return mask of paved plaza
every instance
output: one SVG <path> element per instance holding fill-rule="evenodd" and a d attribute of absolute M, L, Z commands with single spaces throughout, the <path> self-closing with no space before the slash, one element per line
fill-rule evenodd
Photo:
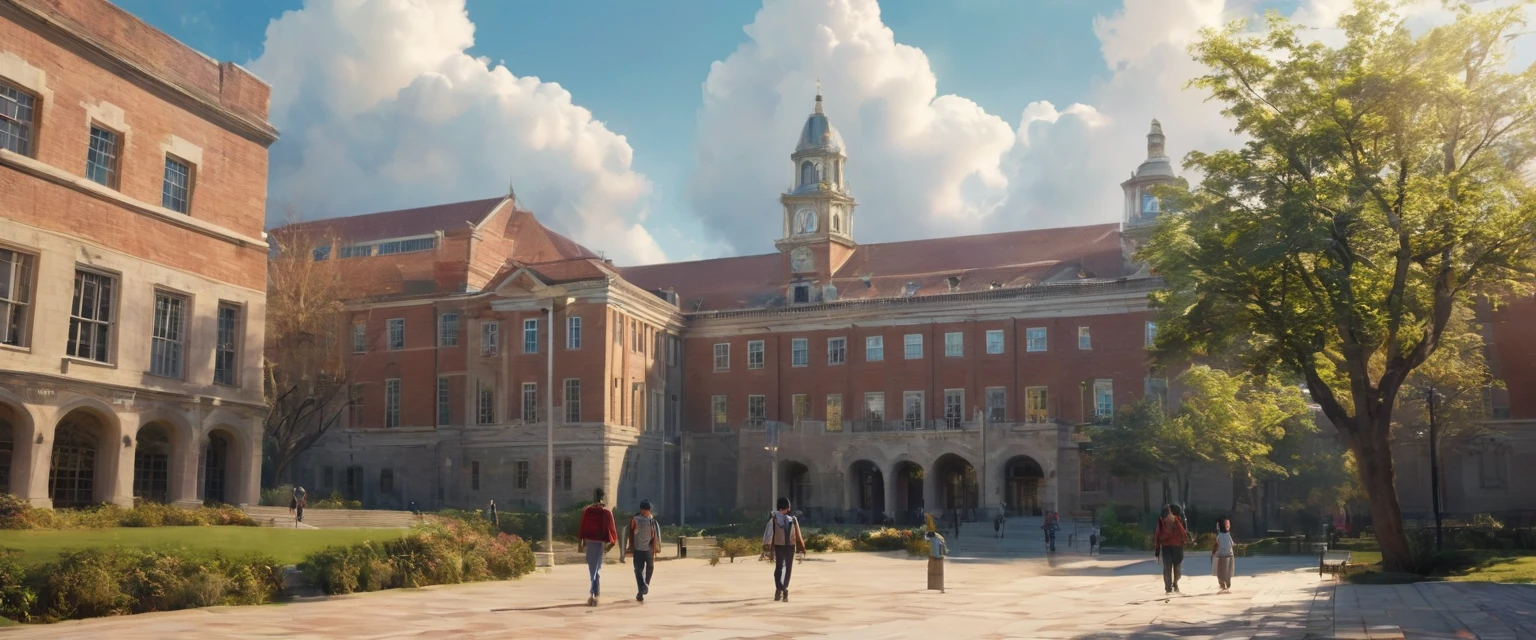
<path fill-rule="evenodd" d="M 364 594 L 262 607 L 224 607 L 1 629 L 0 638 L 95 638 L 167 640 L 177 638 L 626 638 L 921 638 L 1208 638 L 1403 637 L 1382 625 L 1402 625 L 1407 638 L 1536 638 L 1536 587 L 1437 583 L 1401 586 L 1336 586 L 1332 579 L 1321 580 L 1306 558 L 1241 558 L 1232 594 L 1218 594 L 1205 557 L 1192 557 L 1180 596 L 1165 597 L 1154 562 L 1139 555 L 1108 555 L 1096 560 L 1076 553 L 1047 558 L 960 557 L 948 563 L 946 593 L 924 591 L 924 561 L 893 554 L 814 554 L 795 568 L 790 603 L 773 602 L 769 564 L 750 559 L 710 566 L 703 560 L 671 560 L 659 563 L 647 603 L 635 603 L 632 567 L 613 563 L 604 568 L 604 600 L 599 608 L 586 608 L 584 567 L 564 565 L 514 581 Z"/>

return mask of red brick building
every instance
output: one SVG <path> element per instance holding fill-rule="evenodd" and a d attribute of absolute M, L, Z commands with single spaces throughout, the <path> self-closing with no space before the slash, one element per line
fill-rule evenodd
<path fill-rule="evenodd" d="M 186 504 L 256 502 L 263 407 L 261 372 L 266 280 L 265 203 L 268 147 L 278 135 L 267 121 L 269 87 L 237 65 L 213 61 L 103 0 L 0 0 L 0 489 L 42 506 L 72 506 L 139 499 Z"/>

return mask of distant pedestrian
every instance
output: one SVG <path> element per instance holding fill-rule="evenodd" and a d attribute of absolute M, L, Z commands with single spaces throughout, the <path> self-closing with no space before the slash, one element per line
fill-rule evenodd
<path fill-rule="evenodd" d="M 500 533 L 499 520 L 499 515 L 497 507 L 494 500 L 490 500 L 487 512 L 487 517 L 491 524 L 493 533 Z"/>
<path fill-rule="evenodd" d="M 954 538 L 959 539 L 961 523 L 959 510 L 956 509 L 951 511 Z"/>
<path fill-rule="evenodd" d="M 295 508 L 295 514 L 296 512 L 295 520 L 296 528 L 298 524 L 303 522 L 305 507 L 306 509 L 306 498 L 300 497 L 296 499 Z"/>
<path fill-rule="evenodd" d="M 763 542 L 765 548 L 771 547 L 774 555 L 775 565 L 774 575 L 775 591 L 775 601 L 788 601 L 788 592 L 795 553 L 805 554 L 805 544 L 798 519 L 790 515 L 791 503 L 787 497 L 779 497 L 776 504 L 777 510 L 770 518 L 764 531 Z"/>
<path fill-rule="evenodd" d="M 1176 505 L 1165 505 L 1155 528 L 1154 537 L 1155 552 L 1161 564 L 1166 593 L 1178 592 L 1183 556 L 1183 546 L 1187 536 L 1187 530 L 1180 517 L 1180 511 Z"/>
<path fill-rule="evenodd" d="M 1231 520 L 1224 516 L 1217 520 L 1217 534 L 1212 550 L 1213 574 L 1217 577 L 1220 593 L 1227 593 L 1230 589 L 1235 566 L 1234 541 L 1231 532 Z"/>
<path fill-rule="evenodd" d="M 647 499 L 639 504 L 639 513 L 631 519 L 626 530 L 627 550 L 634 558 L 634 569 L 637 586 L 637 601 L 644 602 L 654 569 L 654 561 L 660 550 L 660 528 L 652 513 L 652 505 Z"/>
<path fill-rule="evenodd" d="M 1054 512 L 1047 511 L 1042 526 L 1046 547 L 1049 552 L 1056 552 L 1056 540 L 1060 527 L 1059 522 L 1054 516 Z"/>
<path fill-rule="evenodd" d="M 409 511 L 414 515 L 419 515 L 420 513 L 419 507 L 417 501 L 411 500 L 413 501 L 409 501 L 408 506 Z"/>
<path fill-rule="evenodd" d="M 1097 524 L 1091 528 L 1089 537 L 1090 547 L 1090 555 L 1096 555 L 1101 540 L 1100 535 L 1100 528 Z"/>
<path fill-rule="evenodd" d="M 307 497 L 307 493 L 305 489 L 301 486 L 296 486 L 293 491 L 295 499 L 300 503 L 305 502 Z"/>
<path fill-rule="evenodd" d="M 1002 539 L 1004 536 L 1004 529 L 1006 522 L 1006 520 L 1001 509 L 996 515 L 994 519 L 994 526 L 995 534 L 998 539 Z"/>
<path fill-rule="evenodd" d="M 290 502 L 289 508 L 290 516 L 293 516 L 297 510 L 298 500 L 296 496 L 292 496 Z"/>
<path fill-rule="evenodd" d="M 929 545 L 929 552 L 927 582 L 927 589 L 945 592 L 944 583 L 944 558 L 947 554 L 947 545 L 944 539 L 937 531 L 930 529 L 925 535 Z"/>
<path fill-rule="evenodd" d="M 600 572 L 606 552 L 617 544 L 617 530 L 612 512 L 604 505 L 605 491 L 600 488 L 594 491 L 594 502 L 583 510 L 579 527 L 579 548 L 584 551 L 590 579 L 590 589 L 588 606 L 597 606 L 600 593 Z"/>

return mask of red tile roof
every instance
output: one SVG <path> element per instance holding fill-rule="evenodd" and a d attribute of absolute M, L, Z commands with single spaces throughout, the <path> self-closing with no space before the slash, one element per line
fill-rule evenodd
<path fill-rule="evenodd" d="M 489 216 L 506 197 L 485 199 L 344 217 L 307 221 L 282 227 L 283 230 L 304 230 L 312 233 L 335 236 L 344 244 L 348 244 L 395 238 L 431 235 L 438 230 L 451 231 L 479 224 Z"/>

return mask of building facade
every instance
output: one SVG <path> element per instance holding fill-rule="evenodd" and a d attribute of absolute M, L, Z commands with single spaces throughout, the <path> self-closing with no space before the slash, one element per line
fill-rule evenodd
<path fill-rule="evenodd" d="M 241 504 L 257 501 L 264 408 L 261 373 L 266 281 L 265 201 L 268 148 L 277 135 L 267 120 L 269 87 L 237 65 L 213 61 L 103 0 L 0 0 L 0 489 L 42 507 L 69 507 L 108 502 L 129 506 L 137 499 L 195 506 L 206 501 Z"/>

